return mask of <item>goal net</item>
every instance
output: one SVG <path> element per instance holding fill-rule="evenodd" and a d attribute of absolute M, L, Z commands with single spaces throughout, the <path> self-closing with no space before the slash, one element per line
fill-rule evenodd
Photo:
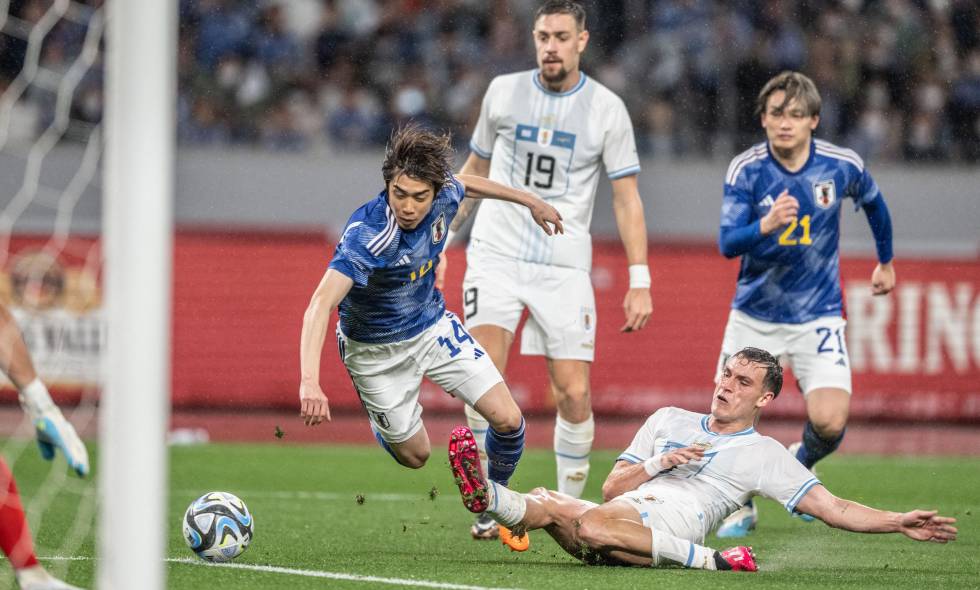
<path fill-rule="evenodd" d="M 165 461 L 163 436 L 168 413 L 168 354 L 172 164 L 172 50 L 176 8 L 150 0 L 0 0 L 0 302 L 11 311 L 29 349 L 37 374 L 87 445 L 93 468 L 85 480 L 70 472 L 60 452 L 51 463 L 42 461 L 34 442 L 34 427 L 17 404 L 16 388 L 0 375 L 3 455 L 18 481 L 40 561 L 55 576 L 89 588 L 163 588 Z M 138 513 L 141 529 L 139 543 L 129 545 L 113 535 L 132 534 L 116 511 L 128 520 Z M 0 567 L 0 588 L 16 586 L 9 566 Z"/>

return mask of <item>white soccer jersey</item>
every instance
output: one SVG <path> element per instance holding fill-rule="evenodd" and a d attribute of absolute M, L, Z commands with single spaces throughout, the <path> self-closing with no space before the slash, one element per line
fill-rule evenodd
<path fill-rule="evenodd" d="M 591 270 L 591 238 L 589 232 L 599 176 L 599 166 L 603 163 L 610 180 L 636 174 L 640 171 L 632 125 L 623 101 L 611 91 L 583 73 L 575 87 L 565 93 L 554 93 L 542 86 L 536 69 L 497 77 L 491 83 L 484 98 L 480 116 L 470 143 L 471 150 L 480 157 L 491 160 L 490 179 L 537 194 L 557 208 L 563 217 L 565 234 L 549 237 L 540 230 L 524 207 L 496 200 L 487 200 L 481 203 L 471 235 L 497 254 L 523 261 Z"/>
<path fill-rule="evenodd" d="M 791 513 L 808 491 L 821 482 L 776 440 L 759 434 L 752 428 L 729 435 L 715 434 L 708 429 L 709 416 L 672 407 L 660 409 L 648 419 L 638 432 L 630 446 L 618 459 L 637 464 L 654 455 L 689 446 L 699 446 L 705 450 L 704 459 L 661 472 L 637 489 L 665 502 L 687 503 L 695 509 L 689 517 L 693 520 L 703 520 L 704 530 L 709 531 L 754 495 L 760 495 L 778 501 Z"/>

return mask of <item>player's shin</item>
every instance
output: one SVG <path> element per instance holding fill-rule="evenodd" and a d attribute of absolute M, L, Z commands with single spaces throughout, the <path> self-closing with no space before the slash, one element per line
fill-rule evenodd
<path fill-rule="evenodd" d="M 652 566 L 663 565 L 668 560 L 689 568 L 714 570 L 718 568 L 715 558 L 716 550 L 696 544 L 654 527 L 650 527 L 652 536 Z"/>
<path fill-rule="evenodd" d="M 524 449 L 525 421 L 521 418 L 520 426 L 514 431 L 503 433 L 497 431 L 492 427 L 488 429 L 486 437 L 486 452 L 488 460 L 488 478 L 505 486 L 507 485 L 516 468 Z"/>
<path fill-rule="evenodd" d="M 594 438 L 594 420 L 591 414 L 586 421 L 579 423 L 571 423 L 557 415 L 554 436 L 554 447 L 556 459 L 557 471 L 558 491 L 577 498 L 582 497 L 589 473 L 589 458 Z"/>
<path fill-rule="evenodd" d="M 831 439 L 826 439 L 820 436 L 816 431 L 812 423 L 808 420 L 804 427 L 802 439 L 802 443 L 797 451 L 796 456 L 801 463 L 808 468 L 812 468 L 814 464 L 835 451 L 840 445 L 845 435 L 846 429 L 841 431 L 839 435 Z"/>
<path fill-rule="evenodd" d="M 464 408 L 468 426 L 472 432 L 480 453 L 480 460 L 483 474 L 489 473 L 486 446 L 486 436 L 489 429 L 489 422 L 475 410 L 467 404 Z"/>

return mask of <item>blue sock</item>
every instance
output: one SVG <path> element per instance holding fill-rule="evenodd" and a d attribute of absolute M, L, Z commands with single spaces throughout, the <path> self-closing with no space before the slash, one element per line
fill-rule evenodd
<path fill-rule="evenodd" d="M 402 465 L 401 461 L 400 461 L 390 445 L 382 436 L 380 432 L 374 428 L 372 423 L 371 429 L 377 441 L 382 448 L 400 465 Z"/>
<path fill-rule="evenodd" d="M 521 423 L 517 430 L 507 433 L 500 433 L 491 427 L 486 433 L 486 451 L 488 458 L 488 478 L 502 485 L 507 486 L 521 457 L 524 447 L 525 424 L 522 417 Z"/>
<path fill-rule="evenodd" d="M 812 468 L 815 463 L 832 453 L 839 447 L 844 437 L 846 429 L 839 434 L 836 438 L 829 440 L 823 439 L 815 430 L 811 422 L 808 420 L 804 427 L 802 442 L 796 456 L 801 463 L 808 468 Z"/>

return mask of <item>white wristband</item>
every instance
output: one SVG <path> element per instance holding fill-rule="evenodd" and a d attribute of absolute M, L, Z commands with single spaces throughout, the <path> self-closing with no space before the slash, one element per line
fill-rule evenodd
<path fill-rule="evenodd" d="M 629 289 L 650 288 L 651 284 L 651 279 L 648 265 L 644 264 L 636 264 L 628 266 L 629 276 Z"/>
<path fill-rule="evenodd" d="M 643 466 L 648 476 L 653 477 L 664 470 L 661 460 L 662 458 L 662 454 L 657 454 L 647 459 L 643 462 Z"/>
<path fill-rule="evenodd" d="M 449 229 L 446 235 L 445 240 L 444 248 L 448 248 L 451 243 L 455 237 L 456 233 L 453 229 Z"/>

